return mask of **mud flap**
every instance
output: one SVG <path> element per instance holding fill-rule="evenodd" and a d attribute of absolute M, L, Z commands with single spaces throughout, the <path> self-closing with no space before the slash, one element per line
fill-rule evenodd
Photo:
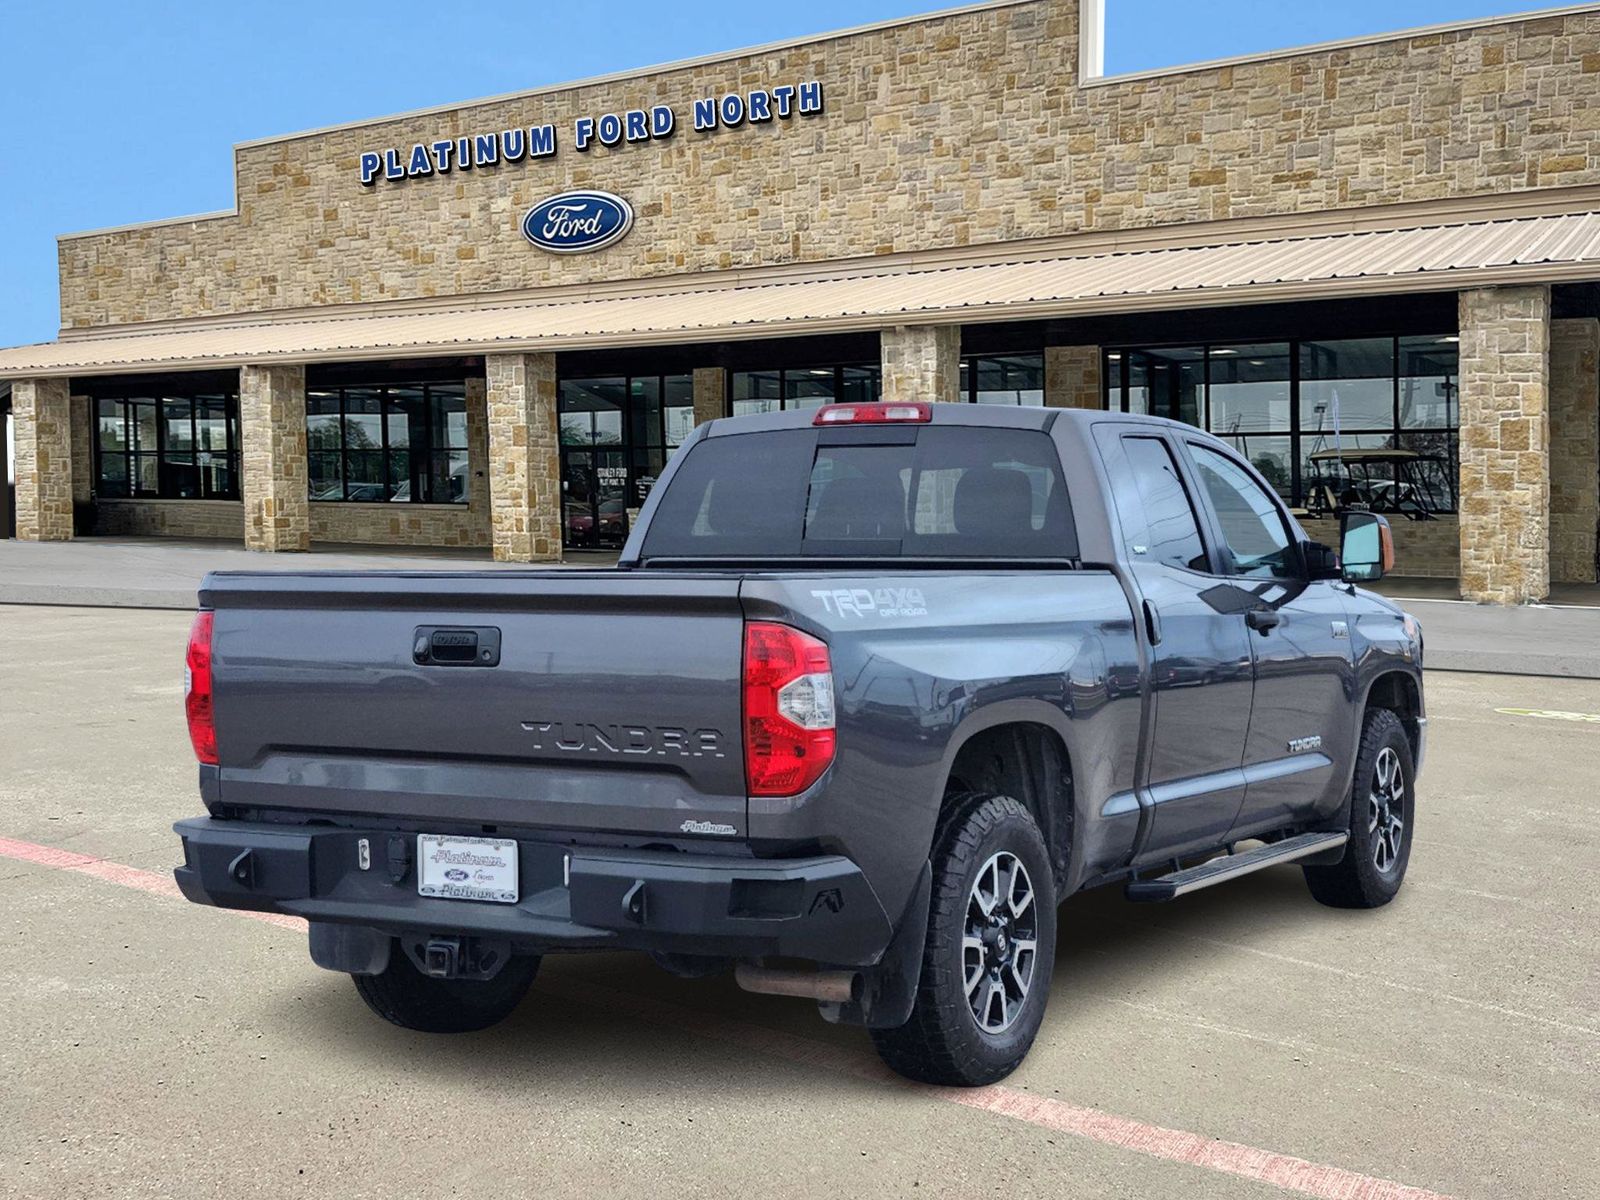
<path fill-rule="evenodd" d="M 931 900 L 931 863 L 925 861 L 906 908 L 896 925 L 895 932 L 878 964 L 860 971 L 862 985 L 857 1000 L 845 1004 L 819 1003 L 820 1014 L 830 1023 L 856 1025 L 872 1028 L 898 1028 L 909 1019 L 919 986 Z"/>

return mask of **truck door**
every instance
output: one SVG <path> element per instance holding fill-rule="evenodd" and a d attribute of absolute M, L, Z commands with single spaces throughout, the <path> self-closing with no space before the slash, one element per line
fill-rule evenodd
<path fill-rule="evenodd" d="M 1097 425 L 1096 440 L 1107 467 L 1127 561 L 1145 608 L 1139 615 L 1150 638 L 1152 723 L 1141 795 L 1153 810 L 1148 832 L 1136 862 L 1154 861 L 1219 845 L 1233 824 L 1244 797 L 1242 762 L 1252 703 L 1252 662 L 1244 612 L 1235 604 L 1203 535 L 1199 508 L 1171 443 L 1147 426 Z"/>
<path fill-rule="evenodd" d="M 1333 806 L 1331 791 L 1342 790 L 1355 737 L 1354 673 L 1344 597 L 1335 581 L 1309 581 L 1300 548 L 1302 536 L 1277 497 L 1243 461 L 1213 443 L 1185 438 L 1208 522 L 1234 584 L 1251 610 L 1245 615 L 1254 665 L 1254 703 L 1244 757 L 1247 793 L 1232 835 L 1242 837 L 1279 828 Z"/>

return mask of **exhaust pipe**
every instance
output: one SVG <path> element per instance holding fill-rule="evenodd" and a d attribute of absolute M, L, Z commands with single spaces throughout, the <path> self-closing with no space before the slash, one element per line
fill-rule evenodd
<path fill-rule="evenodd" d="M 850 1003 L 859 997 L 860 973 L 849 971 L 828 971 L 812 972 L 771 969 L 742 964 L 735 968 L 735 978 L 739 987 L 747 992 L 804 998 L 826 1003 Z"/>

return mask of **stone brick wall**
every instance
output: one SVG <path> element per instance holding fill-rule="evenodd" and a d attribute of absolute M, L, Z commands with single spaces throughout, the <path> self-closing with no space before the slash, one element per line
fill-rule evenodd
<path fill-rule="evenodd" d="M 309 516 L 312 543 L 461 547 L 488 547 L 489 533 L 485 523 L 481 527 L 465 507 L 400 503 L 312 502 Z"/>
<path fill-rule="evenodd" d="M 883 330 L 880 336 L 882 375 L 881 399 L 886 402 L 956 402 L 960 401 L 960 326 L 914 326 Z"/>
<path fill-rule="evenodd" d="M 555 355 L 547 354 L 488 355 L 486 363 L 491 530 L 495 561 L 526 562 L 559 559 L 561 551 L 561 503 Z"/>
<path fill-rule="evenodd" d="M 1459 574 L 1460 552 L 1459 520 L 1454 516 L 1443 516 L 1431 521 L 1411 521 L 1398 516 L 1390 516 L 1396 552 L 1394 575 L 1442 578 L 1456 578 Z M 1337 549 L 1339 544 L 1339 524 L 1337 519 L 1302 519 L 1301 524 L 1311 539 Z"/>
<path fill-rule="evenodd" d="M 305 372 L 302 366 L 246 367 L 241 369 L 240 390 L 241 488 L 246 519 L 245 540 L 248 549 L 269 551 L 304 551 L 310 548 Z"/>
<path fill-rule="evenodd" d="M 1099 346 L 1046 346 L 1044 352 L 1045 384 L 1045 406 L 1050 407 L 1064 407 L 1097 410 L 1103 408 L 1102 373 L 1102 352 Z"/>
<path fill-rule="evenodd" d="M 1208 68 L 1077 86 L 1077 0 L 1040 0 L 943 16 L 620 80 L 243 147 L 235 153 L 237 214 L 66 239 L 59 245 L 63 324 L 74 327 L 245 311 L 441 296 L 830 259 L 1246 215 L 1278 214 L 1600 182 L 1600 12 L 1578 12 Z M 570 145 L 573 119 L 664 102 L 684 120 L 695 97 L 815 78 L 824 84 L 823 114 L 703 134 L 682 126 L 671 139 L 578 152 Z M 364 188 L 357 177 L 360 152 L 536 123 L 554 122 L 561 148 L 553 158 Z M 589 255 L 550 256 L 525 243 L 518 218 L 536 201 L 571 187 L 600 187 L 627 197 L 638 212 L 635 230 L 615 247 Z"/>
<path fill-rule="evenodd" d="M 1600 321 L 1589 319 L 1552 321 L 1550 361 L 1551 385 L 1551 431 L 1550 494 L 1551 516 L 1550 570 L 1552 582 L 1594 582 L 1596 578 L 1596 539 L 1600 518 Z"/>
<path fill-rule="evenodd" d="M 150 536 L 197 539 L 223 539 L 239 543 L 244 537 L 244 505 L 240 501 L 204 500 L 174 500 L 152 501 L 101 499 L 96 504 L 95 533 L 104 536 Z"/>
<path fill-rule="evenodd" d="M 1460 293 L 1460 553 L 1462 598 L 1483 602 L 1513 605 L 1541 600 L 1548 594 L 1550 497 L 1549 442 L 1550 293 L 1548 287 L 1511 287 L 1470 290 Z"/>
<path fill-rule="evenodd" d="M 63 379 L 19 379 L 13 383 L 12 400 L 16 510 L 16 536 L 19 540 L 40 541 L 70 540 L 73 536 L 72 459 L 69 382 Z"/>

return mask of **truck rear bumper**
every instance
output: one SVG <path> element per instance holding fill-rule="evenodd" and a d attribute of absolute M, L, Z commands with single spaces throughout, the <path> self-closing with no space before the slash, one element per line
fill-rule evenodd
<path fill-rule="evenodd" d="M 415 835 L 379 830 L 269 824 L 197 818 L 174 825 L 184 845 L 184 861 L 174 876 L 183 895 L 195 903 L 300 916 L 316 922 L 365 926 L 391 932 L 507 938 L 522 952 L 609 948 L 734 957 L 788 956 L 843 966 L 867 966 L 878 962 L 893 934 L 892 923 L 860 868 L 842 856 L 768 860 L 662 851 L 573 846 L 519 839 L 519 903 L 503 904 L 424 897 L 416 892 Z M 361 867 L 361 840 L 367 842 L 367 868 Z"/>

